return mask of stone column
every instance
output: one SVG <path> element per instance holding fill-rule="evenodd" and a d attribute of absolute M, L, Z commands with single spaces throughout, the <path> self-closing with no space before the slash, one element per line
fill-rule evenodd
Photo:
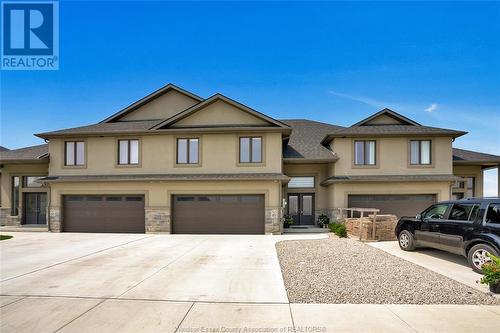
<path fill-rule="evenodd" d="M 53 207 L 49 207 L 49 222 L 48 220 L 49 227 L 49 231 L 56 232 L 61 232 L 61 218 L 60 207 L 52 206 Z"/>
<path fill-rule="evenodd" d="M 170 207 L 145 207 L 145 227 L 146 233 L 171 233 L 170 226 L 171 219 L 170 218 Z"/>
<path fill-rule="evenodd" d="M 265 210 L 265 233 L 268 234 L 280 234 L 281 232 L 281 219 L 280 208 L 266 207 Z"/>

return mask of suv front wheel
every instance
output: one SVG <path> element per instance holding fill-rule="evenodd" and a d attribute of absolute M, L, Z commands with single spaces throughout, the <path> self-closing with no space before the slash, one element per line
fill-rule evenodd
<path fill-rule="evenodd" d="M 483 273 L 481 268 L 483 264 L 491 261 L 487 254 L 491 254 L 497 256 L 499 255 L 496 250 L 490 246 L 486 244 L 476 244 L 469 250 L 467 258 L 469 263 L 474 271 L 481 274 Z"/>
<path fill-rule="evenodd" d="M 415 244 L 413 236 L 408 230 L 404 230 L 399 233 L 398 240 L 399 245 L 402 250 L 407 251 L 411 251 L 415 249 Z"/>

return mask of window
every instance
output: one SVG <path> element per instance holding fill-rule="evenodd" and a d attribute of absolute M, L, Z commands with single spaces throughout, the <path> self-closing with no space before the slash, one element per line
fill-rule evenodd
<path fill-rule="evenodd" d="M 36 182 L 39 178 L 40 179 L 44 177 L 29 176 L 25 176 L 24 178 L 23 185 L 25 187 L 42 187 L 43 184 Z"/>
<path fill-rule="evenodd" d="M 85 143 L 82 141 L 65 141 L 65 166 L 81 166 L 85 165 Z"/>
<path fill-rule="evenodd" d="M 431 165 L 431 140 L 410 140 L 410 165 Z"/>
<path fill-rule="evenodd" d="M 438 204 L 432 206 L 423 213 L 422 216 L 423 219 L 443 219 L 445 214 L 448 207 L 448 205 L 446 204 Z"/>
<path fill-rule="evenodd" d="M 376 145 L 375 141 L 371 140 L 369 141 L 355 141 L 354 146 L 354 165 L 376 165 Z"/>
<path fill-rule="evenodd" d="M 239 159 L 240 163 L 262 163 L 262 137 L 240 137 L 239 146 L 239 152 L 240 150 Z"/>
<path fill-rule="evenodd" d="M 453 192 L 452 196 L 452 200 L 459 200 L 464 198 L 464 193 L 460 192 Z"/>
<path fill-rule="evenodd" d="M 14 176 L 12 177 L 11 190 L 11 216 L 17 216 L 19 212 L 19 207 L 20 187 L 20 177 L 18 176 Z"/>
<path fill-rule="evenodd" d="M 139 165 L 139 140 L 135 139 L 130 140 L 118 140 L 118 165 Z"/>
<path fill-rule="evenodd" d="M 199 138 L 181 138 L 177 140 L 177 164 L 199 164 Z"/>
<path fill-rule="evenodd" d="M 494 203 L 489 205 L 486 215 L 486 221 L 487 223 L 500 224 L 500 203 Z"/>
<path fill-rule="evenodd" d="M 469 221 L 474 221 L 477 215 L 479 209 L 479 205 L 469 204 L 454 204 L 449 217 L 450 220 Z"/>
<path fill-rule="evenodd" d="M 453 195 L 460 195 L 460 198 L 469 198 L 474 197 L 475 193 L 474 189 L 475 185 L 475 177 L 464 177 L 466 181 L 456 181 L 453 186 Z"/>
<path fill-rule="evenodd" d="M 473 177 L 467 177 L 466 180 L 466 197 L 470 197 L 468 198 L 474 197 L 474 192 L 475 178 Z"/>
<path fill-rule="evenodd" d="M 291 178 L 288 184 L 288 188 L 314 188 L 314 177 L 310 176 L 307 177 L 291 177 Z"/>

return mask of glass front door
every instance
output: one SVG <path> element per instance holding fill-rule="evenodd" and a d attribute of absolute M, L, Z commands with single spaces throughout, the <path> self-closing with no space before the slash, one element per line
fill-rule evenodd
<path fill-rule="evenodd" d="M 22 195 L 24 195 L 23 219 L 23 224 L 46 224 L 47 200 L 47 194 L 39 192 L 34 193 L 26 192 Z"/>
<path fill-rule="evenodd" d="M 292 217 L 294 221 L 294 225 L 314 225 L 314 193 L 299 193 L 295 194 L 288 194 L 288 214 Z"/>

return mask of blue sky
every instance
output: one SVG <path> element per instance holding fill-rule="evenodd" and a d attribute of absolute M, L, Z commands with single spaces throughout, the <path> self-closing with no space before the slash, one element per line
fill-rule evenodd
<path fill-rule="evenodd" d="M 1 72 L 1 93 L 0 144 L 12 148 L 40 143 L 33 133 L 93 123 L 100 120 L 169 82 L 173 83 L 206 97 L 218 91 L 276 118 L 306 118 L 348 126 L 386 106 L 426 125 L 465 130 L 470 133 L 455 142 L 455 147 L 500 154 L 500 3 L 375 2 L 369 3 L 353 2 L 292 3 L 276 2 L 235 3 L 231 2 L 211 3 L 136 2 L 62 1 L 60 5 L 60 71 Z M 488 176 L 487 187 L 494 187 L 492 176 Z"/>

